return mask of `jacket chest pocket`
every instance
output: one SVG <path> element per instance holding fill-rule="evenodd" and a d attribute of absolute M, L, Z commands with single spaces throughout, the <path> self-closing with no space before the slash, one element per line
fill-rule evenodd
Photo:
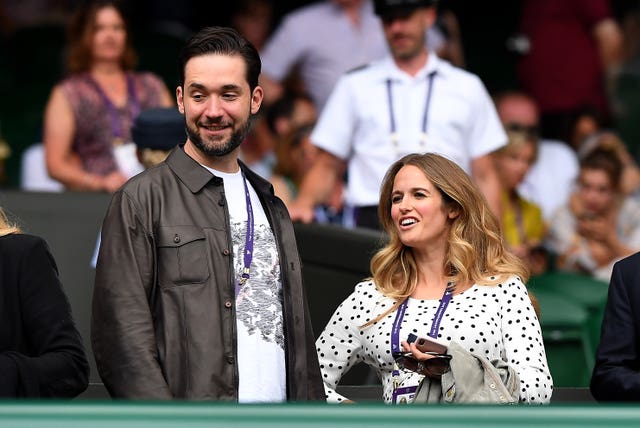
<path fill-rule="evenodd" d="M 207 257 L 207 241 L 201 228 L 194 226 L 168 226 L 159 228 L 157 234 L 158 256 L 158 284 L 166 286 L 202 283 L 209 278 L 209 271 Z"/>

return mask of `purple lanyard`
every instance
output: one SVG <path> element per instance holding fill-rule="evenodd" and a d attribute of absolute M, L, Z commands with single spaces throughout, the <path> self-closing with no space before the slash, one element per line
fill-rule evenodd
<path fill-rule="evenodd" d="M 439 329 L 441 321 L 452 297 L 453 291 L 453 283 L 449 282 L 444 292 L 434 317 L 432 326 L 428 334 L 430 337 L 437 338 L 437 333 Z M 408 304 L 408 298 L 402 302 L 398 308 L 392 328 L 391 346 L 392 356 L 400 351 L 400 329 Z M 394 363 L 394 368 L 392 374 L 394 378 L 393 403 L 397 403 L 397 399 L 399 395 L 416 392 L 417 386 L 413 386 L 398 388 L 398 383 L 397 379 L 400 373 L 398 366 Z"/>
<path fill-rule="evenodd" d="M 247 216 L 247 228 L 244 253 L 244 267 L 239 281 L 236 281 L 235 292 L 235 296 L 237 297 L 240 291 L 240 289 L 247 281 L 250 277 L 250 267 L 253 255 L 254 241 L 254 219 L 250 194 L 246 178 L 243 171 L 242 175 L 245 192 Z"/>
<path fill-rule="evenodd" d="M 111 127 L 113 134 L 116 139 L 124 139 L 124 134 L 122 125 L 117 108 L 103 90 L 96 80 L 89 74 L 87 74 L 87 80 L 94 88 L 100 96 L 109 113 L 111 123 Z M 140 113 L 140 106 L 136 94 L 134 82 L 132 75 L 128 73 L 126 74 L 128 101 L 131 117 L 133 119 Z"/>
<path fill-rule="evenodd" d="M 432 71 L 428 75 L 427 91 L 424 111 L 423 114 L 421 144 L 424 144 L 428 127 L 428 119 L 431 99 L 434 79 L 436 71 Z M 386 82 L 388 103 L 389 110 L 390 128 L 392 141 L 395 146 L 398 142 L 393 100 L 392 87 L 393 80 L 387 78 Z"/>

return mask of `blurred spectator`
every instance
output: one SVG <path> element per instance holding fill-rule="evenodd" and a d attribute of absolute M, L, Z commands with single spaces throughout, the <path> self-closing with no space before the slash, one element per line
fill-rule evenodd
<path fill-rule="evenodd" d="M 579 148 L 578 154 L 580 158 L 585 158 L 593 151 L 599 148 L 605 149 L 614 152 L 620 160 L 622 164 L 621 180 L 620 183 L 621 191 L 626 195 L 640 197 L 640 169 L 638 165 L 627 149 L 624 143 L 617 134 L 611 131 L 597 132 L 585 139 Z"/>
<path fill-rule="evenodd" d="M 559 269 L 590 274 L 603 281 L 609 281 L 613 264 L 622 258 L 640 249 L 640 205 L 624 194 L 621 187 L 622 163 L 614 150 L 600 147 L 590 152 L 580 163 L 578 190 L 572 195 L 568 204 L 560 208 L 554 215 L 549 226 L 549 233 L 546 244 L 551 252 L 557 255 L 557 265 Z"/>
<path fill-rule="evenodd" d="M 273 185 L 276 196 L 280 197 L 288 208 L 297 195 L 299 187 L 308 172 L 316 161 L 318 150 L 311 142 L 310 134 L 317 118 L 317 114 L 311 98 L 304 94 L 287 94 L 273 104 L 267 115 L 269 126 L 277 137 L 275 152 L 275 163 L 273 173 L 269 180 Z M 334 222 L 339 223 L 342 206 L 342 182 L 338 180 L 327 201 L 315 208 L 315 220 L 321 222 Z"/>
<path fill-rule="evenodd" d="M 349 168 L 345 203 L 354 213 L 346 224 L 379 229 L 377 204 L 379 188 L 385 171 L 394 161 L 409 153 L 429 151 L 447 156 L 473 177 L 494 210 L 498 211 L 500 187 L 490 153 L 506 143 L 506 136 L 486 89 L 478 77 L 439 59 L 425 44 L 425 34 L 435 21 L 436 11 L 431 0 L 376 0 L 376 13 L 380 14 L 391 55 L 342 76 L 335 88 L 312 134 L 312 142 L 321 149 L 318 159 L 302 184 L 298 198 L 290 208 L 292 218 L 307 222 L 313 219 L 313 207 L 325 200 L 337 180 L 342 179 L 345 166 Z"/>
<path fill-rule="evenodd" d="M 67 65 L 69 76 L 53 89 L 45 111 L 44 124 L 44 138 L 47 166 L 50 175 L 70 189 L 113 192 L 123 184 L 129 177 L 142 169 L 135 157 L 135 147 L 131 142 L 130 126 L 140 111 L 148 108 L 173 105 L 173 100 L 161 79 L 154 74 L 133 72 L 136 56 L 129 41 L 124 15 L 117 2 L 100 0 L 89 4 L 74 15 L 69 27 L 69 48 Z"/>
<path fill-rule="evenodd" d="M 569 119 L 569 139 L 567 142 L 575 151 L 579 152 L 581 146 L 586 139 L 595 134 L 602 128 L 602 119 L 596 109 L 591 107 L 585 107 L 577 110 Z"/>
<path fill-rule="evenodd" d="M 261 52 L 268 38 L 272 31 L 273 15 L 273 5 L 271 0 L 237 0 L 231 16 L 231 26 L 234 28 L 250 42 Z"/>
<path fill-rule="evenodd" d="M 261 84 L 265 89 L 265 101 L 270 104 L 282 95 L 288 78 L 295 72 L 299 73 L 299 82 L 294 79 L 303 88 L 298 88 L 310 93 L 319 112 L 322 110 L 336 82 L 343 73 L 385 56 L 388 52 L 380 20 L 373 12 L 372 0 L 323 0 L 301 8 L 286 15 L 261 53 L 263 64 L 263 73 L 261 77 Z M 440 26 L 430 28 L 426 37 L 429 49 L 437 50 L 443 46 L 448 59 L 459 65 L 457 61 L 462 61 L 462 51 L 456 19 L 452 12 L 447 11 L 440 22 Z"/>
<path fill-rule="evenodd" d="M 502 186 L 501 205 L 501 221 L 502 229 L 506 243 L 510 250 L 523 261 L 534 275 L 543 273 L 547 267 L 546 254 L 541 244 L 546 233 L 545 226 L 540 207 L 522 197 L 516 188 L 522 181 L 536 160 L 538 145 L 537 137 L 517 127 L 513 129 L 507 128 L 508 144 L 492 154 L 496 166 L 496 170 Z"/>
<path fill-rule="evenodd" d="M 518 66 L 519 79 L 524 89 L 536 99 L 542 114 L 542 133 L 543 137 L 569 141 L 569 121 L 575 111 L 588 106 L 596 108 L 605 120 L 609 114 L 609 106 L 607 90 L 608 82 L 613 80 L 622 59 L 622 34 L 619 26 L 613 17 L 608 0 L 525 0 L 522 7 L 520 29 L 524 41 L 523 56 Z"/>
<path fill-rule="evenodd" d="M 539 206 L 542 210 L 544 219 L 548 221 L 556 209 L 567 202 L 571 193 L 573 185 L 578 174 L 578 160 L 574 151 L 563 142 L 543 139 L 538 142 L 538 151 L 536 161 L 518 187 L 518 191 L 521 196 Z M 518 128 L 539 138 L 539 113 L 538 108 L 534 100 L 523 92 L 513 91 L 507 91 L 495 97 L 498 114 L 505 127 L 513 129 Z"/>
<path fill-rule="evenodd" d="M 83 392 L 88 386 L 89 368 L 81 337 L 75 326 L 70 306 L 59 279 L 55 261 L 46 243 L 39 237 L 21 234 L 19 228 L 9 223 L 4 213 L 0 207 L 0 321 L 2 325 L 0 337 L 0 398 L 72 398 Z"/>

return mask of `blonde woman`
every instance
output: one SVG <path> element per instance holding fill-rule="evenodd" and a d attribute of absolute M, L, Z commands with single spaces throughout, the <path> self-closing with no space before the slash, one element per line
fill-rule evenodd
<path fill-rule="evenodd" d="M 75 397 L 86 389 L 88 384 L 89 368 L 81 338 L 74 324 L 70 307 L 59 280 L 56 264 L 44 240 L 38 237 L 20 233 L 19 228 L 11 224 L 0 207 L 0 322 L 2 326 L 0 330 L 0 398 L 68 398 Z"/>
<path fill-rule="evenodd" d="M 465 361 L 474 361 L 500 369 L 513 401 L 543 403 L 550 401 L 552 386 L 538 319 L 524 284 L 527 278 L 526 270 L 518 259 L 505 250 L 497 221 L 479 190 L 461 168 L 442 156 L 430 153 L 406 155 L 389 168 L 382 185 L 378 214 L 390 241 L 371 261 L 372 278 L 357 285 L 354 291 L 337 310 L 316 343 L 328 401 L 338 403 L 349 399 L 334 391 L 341 377 L 357 361 L 363 361 L 378 371 L 383 387 L 384 401 L 388 403 L 411 403 L 415 398 L 417 387 L 423 379 L 422 390 L 435 390 L 441 386 L 443 394 L 426 401 L 465 401 L 445 387 L 445 380 L 450 383 L 453 375 L 458 380 L 456 390 L 470 388 L 468 376 L 456 376 L 457 370 L 470 370 Z M 429 355 L 419 350 L 420 339 L 409 344 L 413 335 L 437 344 L 425 347 L 444 355 Z M 417 363 L 412 368 L 408 362 L 412 360 Z"/>

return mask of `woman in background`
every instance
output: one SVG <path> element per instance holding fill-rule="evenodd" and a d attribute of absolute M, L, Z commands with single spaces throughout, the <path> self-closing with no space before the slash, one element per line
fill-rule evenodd
<path fill-rule="evenodd" d="M 502 189 L 501 198 L 501 220 L 505 241 L 510 250 L 525 262 L 531 274 L 535 275 L 543 273 L 547 267 L 546 253 L 541 245 L 546 233 L 546 227 L 543 219 L 541 207 L 523 198 L 518 191 L 518 187 L 523 181 L 526 175 L 536 161 L 538 149 L 538 142 L 536 137 L 527 132 L 507 128 L 508 141 L 507 145 L 494 152 L 492 156 Z"/>
<path fill-rule="evenodd" d="M 61 182 L 68 188 L 79 190 L 112 192 L 119 188 L 130 176 L 142 170 L 135 156 L 135 147 L 131 142 L 130 129 L 135 118 L 141 110 L 154 107 L 165 107 L 173 105 L 173 100 L 161 79 L 152 73 L 134 72 L 136 56 L 129 38 L 123 13 L 116 1 L 96 1 L 78 11 L 71 21 L 68 32 L 69 43 L 67 65 L 69 76 L 54 87 L 45 110 L 44 123 L 44 139 L 47 167 L 51 177 Z"/>
<path fill-rule="evenodd" d="M 72 398 L 83 392 L 88 386 L 89 368 L 81 338 L 75 326 L 68 301 L 58 277 L 57 267 L 45 241 L 38 237 L 20 233 L 18 228 L 9 224 L 4 213 L 0 208 L 0 398 Z"/>
<path fill-rule="evenodd" d="M 640 205 L 624 193 L 622 185 L 623 164 L 616 151 L 609 147 L 600 147 L 591 151 L 581 160 L 577 191 L 571 197 L 569 203 L 557 210 L 549 225 L 549 233 L 545 244 L 557 257 L 557 267 L 563 270 L 588 274 L 598 279 L 609 282 L 614 263 L 622 258 L 640 250 Z"/>

